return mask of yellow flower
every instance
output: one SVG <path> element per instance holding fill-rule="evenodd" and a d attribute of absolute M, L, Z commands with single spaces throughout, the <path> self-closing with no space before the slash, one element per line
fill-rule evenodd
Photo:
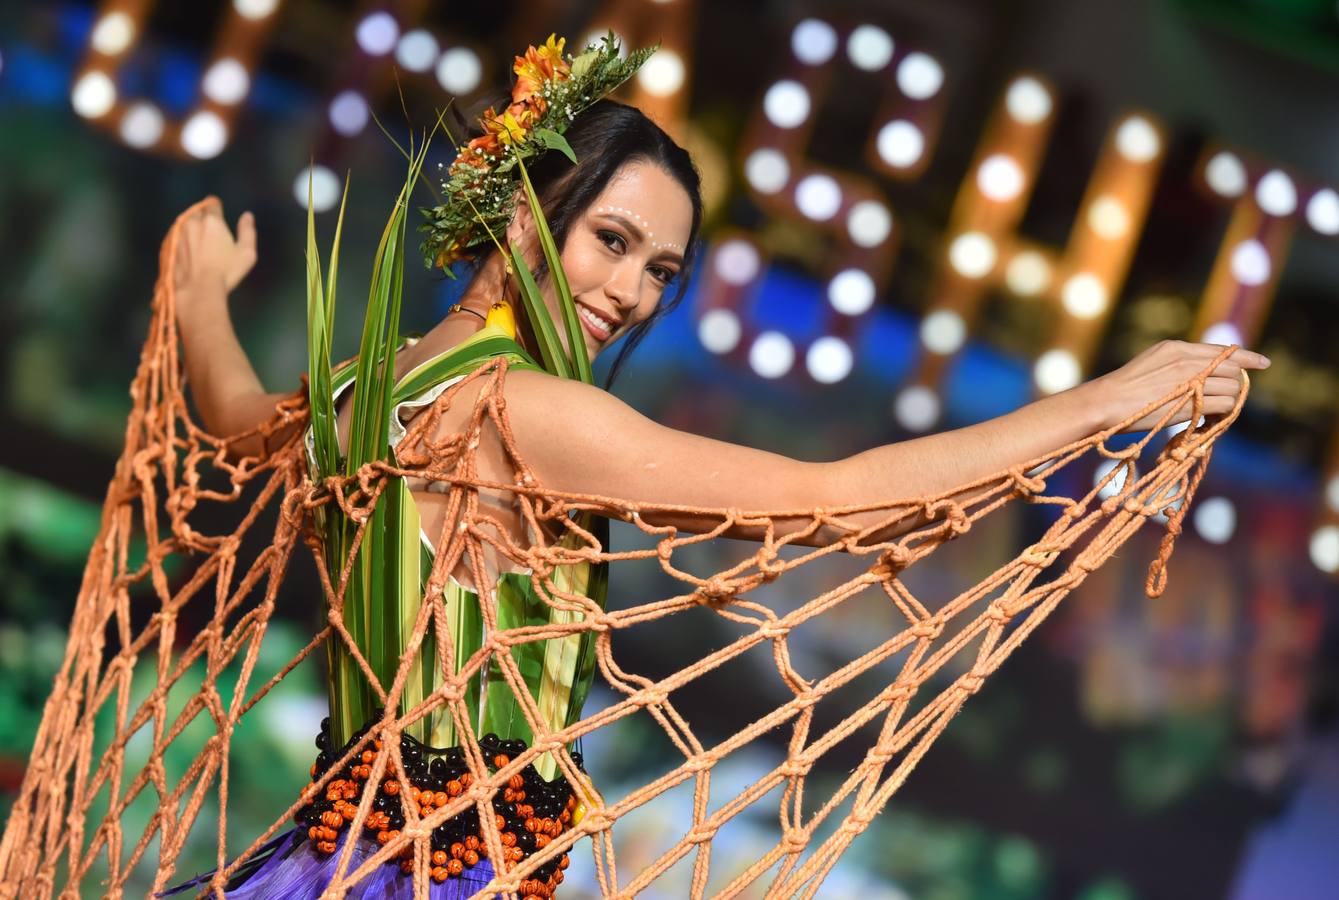
<path fill-rule="evenodd" d="M 517 80 L 512 93 L 513 102 L 521 102 L 537 95 L 546 81 L 565 81 L 570 75 L 570 66 L 563 56 L 565 38 L 555 40 L 555 35 L 551 34 L 546 42 L 538 47 L 530 46 L 524 55 L 515 57 L 514 68 Z"/>
<path fill-rule="evenodd" d="M 534 110 L 524 103 L 513 103 L 500 115 L 495 115 L 485 118 L 484 125 L 487 133 L 495 137 L 498 142 L 504 145 L 510 145 L 524 141 L 529 129 L 534 123 Z"/>

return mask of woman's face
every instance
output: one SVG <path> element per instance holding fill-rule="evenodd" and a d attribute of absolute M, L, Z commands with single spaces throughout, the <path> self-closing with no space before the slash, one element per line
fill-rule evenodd
<path fill-rule="evenodd" d="M 561 257 L 591 359 L 634 326 L 650 317 L 669 286 L 679 277 L 690 234 L 693 213 L 690 198 L 682 186 L 660 166 L 645 160 L 635 160 L 619 168 L 604 190 L 569 229 Z M 564 346 L 568 343 L 556 297 L 545 295 Z"/>

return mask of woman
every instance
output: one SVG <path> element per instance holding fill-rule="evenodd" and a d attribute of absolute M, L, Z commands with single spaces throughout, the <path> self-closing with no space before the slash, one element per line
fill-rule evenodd
<path fill-rule="evenodd" d="M 938 494 L 1113 426 L 1196 375 L 1222 351 L 1218 345 L 1163 341 L 1107 375 L 974 426 L 873 448 L 845 459 L 817 463 L 710 439 L 658 425 L 601 389 L 517 364 L 506 379 L 506 407 L 517 448 L 542 484 L 555 491 L 612 496 L 640 502 L 705 508 L 800 509 L 854 505 L 887 498 Z M 575 167 L 553 152 L 532 166 L 532 178 L 554 232 L 591 358 L 626 337 L 623 354 L 681 297 L 703 213 L 697 177 L 689 156 L 638 110 L 603 100 L 576 117 L 566 135 L 578 161 Z M 234 239 L 215 200 L 185 224 L 175 269 L 178 321 L 193 398 L 207 430 L 220 435 L 241 433 L 270 418 L 282 394 L 266 393 L 233 331 L 226 299 L 256 261 L 256 230 L 252 215 L 243 213 Z M 504 295 L 518 312 L 518 348 L 536 356 L 535 340 L 499 253 L 483 256 L 459 305 L 419 341 L 402 349 L 395 362 L 400 376 L 462 343 L 483 327 L 494 301 Z M 336 856 L 315 854 L 297 828 L 279 839 L 278 848 L 231 897 L 317 896 L 333 868 Z M 1233 408 L 1244 370 L 1265 368 L 1267 358 L 1239 348 L 1205 381 L 1204 413 L 1221 414 Z M 478 480 L 510 484 L 515 471 L 496 434 L 486 430 L 478 451 Z M 488 882 L 493 870 L 467 845 L 475 864 L 455 867 L 452 881 L 433 885 L 433 897 L 468 896 Z M 420 485 L 412 492 L 430 546 L 447 527 L 445 497 Z M 480 389 L 468 383 L 437 424 L 438 439 L 461 431 Z M 508 496 L 480 491 L 490 513 L 521 542 L 526 539 L 525 523 Z M 537 266 L 540 259 L 533 218 L 521 203 L 506 232 Z M 647 521 L 700 533 L 718 521 L 686 514 L 658 514 Z M 406 424 L 455 377 L 399 406 L 399 418 Z M 399 872 L 367 881 L 348 896 L 384 896 Z M 557 295 L 549 280 L 542 280 L 543 297 L 555 321 L 560 319 Z M 508 561 L 495 554 L 487 560 L 490 578 L 508 574 Z M 761 530 L 740 524 L 728 536 L 760 540 Z M 377 848 L 361 839 L 351 869 Z M 462 590 L 474 588 L 463 565 L 452 575 Z M 1156 423 L 1159 411 L 1133 424 L 1128 431 L 1145 430 Z M 348 403 L 340 405 L 340 434 L 348 434 Z M 551 877 L 529 893 L 541 896 L 554 886 Z M 776 522 L 779 537 L 803 523 Z M 233 448 L 245 454 L 262 448 L 242 444 Z M 831 535 L 815 534 L 805 542 L 819 544 Z M 579 695 L 563 714 L 579 713 Z M 899 533 L 918 523 L 903 521 Z"/>

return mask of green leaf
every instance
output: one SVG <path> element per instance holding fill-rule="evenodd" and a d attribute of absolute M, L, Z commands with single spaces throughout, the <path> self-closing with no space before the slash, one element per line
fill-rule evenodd
<path fill-rule="evenodd" d="M 524 163 L 517 157 L 528 203 L 557 294 L 571 353 L 572 369 L 576 377 L 586 384 L 593 384 L 591 364 L 572 294 L 562 265 L 560 253 L 544 215 L 536 192 Z M 541 301 L 539 308 L 545 321 L 551 321 L 547 308 Z M 513 257 L 519 255 L 513 250 Z"/>
<path fill-rule="evenodd" d="M 331 391 L 329 306 L 330 296 L 322 286 L 319 253 L 316 241 L 311 181 L 309 176 L 307 245 L 306 250 L 307 272 L 308 374 L 309 405 L 313 435 L 316 476 L 322 478 L 335 473 L 338 461 L 338 451 L 333 402 Z M 333 282 L 330 289 L 333 294 Z"/>
<path fill-rule="evenodd" d="M 509 242 L 510 252 L 515 273 L 517 277 L 526 314 L 539 345 L 540 354 L 546 370 L 551 374 L 564 378 L 572 377 L 568 358 L 563 350 L 554 325 L 532 273 L 526 263 L 521 250 L 514 242 Z"/>
<path fill-rule="evenodd" d="M 575 165 L 578 161 L 576 156 L 570 145 L 563 135 L 550 128 L 535 128 L 532 132 L 533 136 L 541 142 L 546 148 L 560 151 Z"/>

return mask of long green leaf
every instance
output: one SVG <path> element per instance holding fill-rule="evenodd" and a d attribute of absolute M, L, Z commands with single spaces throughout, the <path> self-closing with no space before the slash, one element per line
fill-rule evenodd
<path fill-rule="evenodd" d="M 529 206 L 557 294 L 571 353 L 572 370 L 577 378 L 588 385 L 593 383 L 591 364 L 574 300 L 561 261 L 561 255 L 552 234 L 524 162 L 516 155 Z M 545 317 L 549 316 L 546 308 L 541 304 Z"/>
<path fill-rule="evenodd" d="M 526 263 L 521 250 L 513 241 L 509 245 L 514 270 L 517 277 L 528 320 L 531 324 L 545 369 L 551 374 L 563 378 L 571 378 L 571 368 L 567 355 L 563 350 L 552 320 L 533 275 Z"/>
<path fill-rule="evenodd" d="M 325 477 L 335 473 L 338 451 L 335 429 L 333 400 L 331 395 L 330 338 L 329 320 L 327 314 L 328 295 L 322 285 L 319 252 L 317 246 L 311 181 L 309 177 L 308 194 L 308 220 L 306 253 L 307 275 L 308 371 L 309 405 L 314 442 L 314 453 L 318 477 Z"/>

